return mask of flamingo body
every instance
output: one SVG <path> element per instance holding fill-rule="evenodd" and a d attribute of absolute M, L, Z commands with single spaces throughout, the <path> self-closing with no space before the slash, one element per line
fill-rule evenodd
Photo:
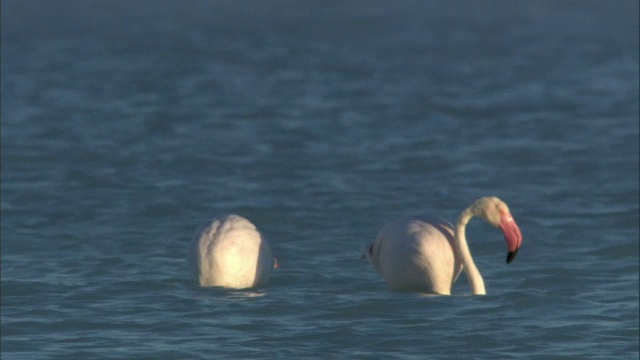
<path fill-rule="evenodd" d="M 437 218 L 425 217 L 406 217 L 391 222 L 383 227 L 370 249 L 368 256 L 377 272 L 385 279 L 390 289 L 398 291 L 418 291 L 442 294 L 450 294 L 450 289 L 462 270 L 462 264 L 454 250 L 454 231 L 451 225 Z"/>
<path fill-rule="evenodd" d="M 268 282 L 274 262 L 270 245 L 250 221 L 238 215 L 230 215 L 214 219 L 211 223 L 198 232 L 191 243 L 190 260 L 192 271 L 200 286 L 217 286 L 240 289 L 265 286 Z"/>

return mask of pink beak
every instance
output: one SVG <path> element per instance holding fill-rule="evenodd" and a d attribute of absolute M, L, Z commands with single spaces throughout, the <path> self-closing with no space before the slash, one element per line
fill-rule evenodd
<path fill-rule="evenodd" d="M 512 216 L 507 213 L 505 214 L 501 214 L 501 221 L 499 227 L 503 231 L 507 245 L 508 249 L 508 254 L 506 260 L 507 263 L 511 263 L 514 259 L 522 243 L 522 236 L 519 228 Z"/>

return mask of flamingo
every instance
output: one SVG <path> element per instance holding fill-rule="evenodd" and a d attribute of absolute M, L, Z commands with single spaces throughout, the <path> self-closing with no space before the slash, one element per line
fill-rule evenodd
<path fill-rule="evenodd" d="M 223 217 L 216 218 L 207 226 L 198 231 L 191 244 L 190 259 L 191 268 L 200 286 L 204 287 L 217 286 L 238 289 L 267 286 L 272 268 L 279 268 L 276 259 L 272 257 L 272 251 L 270 245 L 252 223 L 245 218 L 237 215 L 228 215 Z"/>
<path fill-rule="evenodd" d="M 473 295 L 486 295 L 483 279 L 473 260 L 466 240 L 465 229 L 468 222 L 475 216 L 502 230 L 507 244 L 508 252 L 506 262 L 512 263 L 522 243 L 522 235 L 506 204 L 496 197 L 482 197 L 474 202 L 462 212 L 455 227 L 445 221 L 438 218 L 419 216 L 401 218 L 391 222 L 384 226 L 373 243 L 363 249 L 363 258 L 367 258 L 374 268 L 385 280 L 392 291 L 417 291 L 450 296 L 452 287 L 464 267 Z"/>

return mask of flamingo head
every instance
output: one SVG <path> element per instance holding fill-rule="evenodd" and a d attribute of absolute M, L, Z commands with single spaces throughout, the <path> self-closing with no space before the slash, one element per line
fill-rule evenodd
<path fill-rule="evenodd" d="M 475 202 L 472 206 L 471 209 L 474 214 L 484 219 L 490 224 L 501 229 L 504 235 L 508 250 L 506 262 L 511 263 L 515 258 L 522 243 L 522 235 L 518 226 L 512 216 L 506 203 L 496 197 L 483 197 Z"/>

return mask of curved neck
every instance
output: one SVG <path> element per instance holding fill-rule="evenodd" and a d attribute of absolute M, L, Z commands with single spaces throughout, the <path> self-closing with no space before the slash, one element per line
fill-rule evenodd
<path fill-rule="evenodd" d="M 486 293 L 483 279 L 472 258 L 467 242 L 465 233 L 466 225 L 473 216 L 473 213 L 467 208 L 461 215 L 457 223 L 455 231 L 455 243 L 456 249 L 464 267 L 473 295 L 485 295 Z"/>

